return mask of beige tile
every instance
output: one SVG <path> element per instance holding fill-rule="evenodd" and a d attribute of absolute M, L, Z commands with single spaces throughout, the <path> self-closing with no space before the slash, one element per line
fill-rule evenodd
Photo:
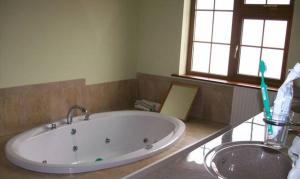
<path fill-rule="evenodd" d="M 132 108 L 137 95 L 137 91 L 136 80 L 123 80 L 125 81 L 121 81 L 105 83 L 94 85 L 87 86 L 87 105 L 91 112 L 94 113 L 94 112 L 107 111 L 115 110 L 128 109 Z"/>
<path fill-rule="evenodd" d="M 70 106 L 74 104 L 83 104 L 82 91 L 85 84 L 84 80 L 70 80 L 72 81 L 50 83 L 44 84 L 25 86 L 1 89 L 0 90 L 0 96 L 2 97 L 0 105 L 0 111 L 1 115 L 0 122 L 5 127 L 0 131 L 0 135 L 5 135 L 16 132 L 28 129 L 41 124 L 47 123 L 53 120 L 56 120 L 65 116 Z"/>
<path fill-rule="evenodd" d="M 233 95 L 233 87 L 228 85 L 219 84 L 206 82 L 202 81 L 193 81 L 184 79 L 168 77 L 164 77 L 139 73 L 137 77 L 138 77 L 138 84 L 139 92 L 138 98 L 146 99 L 158 102 L 162 102 L 166 96 L 169 88 L 172 82 L 177 82 L 185 84 L 190 84 L 194 85 L 199 86 L 199 92 L 196 96 L 189 115 L 190 118 L 198 118 L 217 122 L 227 124 L 230 122 L 231 114 L 231 107 Z"/>
<path fill-rule="evenodd" d="M 159 76 L 142 74 L 138 74 L 138 79 L 118 81 L 85 86 L 85 80 L 75 80 L 17 87 L 11 88 L 0 89 L 0 136 L 9 134 L 21 131 L 65 117 L 68 110 L 72 105 L 77 104 L 85 106 L 92 113 L 106 111 L 128 109 L 132 108 L 136 97 L 158 102 L 162 102 L 166 95 L 172 81 L 190 84 L 198 85 L 200 90 L 192 107 L 190 117 L 194 117 L 224 123 L 228 123 L 230 119 L 233 88 L 231 86 L 211 84 L 210 83 L 198 82 L 197 83 L 185 80 Z"/>
<path fill-rule="evenodd" d="M 0 89 L 0 136 L 14 133 L 29 129 L 33 127 L 63 118 L 65 118 L 69 108 L 76 104 L 86 106 L 88 110 L 93 113 L 97 112 L 113 110 L 129 109 L 133 106 L 137 93 L 137 87 L 136 80 L 126 80 L 99 84 L 87 86 L 85 84 L 85 80 L 75 80 L 42 84 L 17 87 Z"/>
<path fill-rule="evenodd" d="M 138 73 L 138 98 L 143 99 L 149 100 L 161 103 L 163 99 L 167 96 L 168 91 L 172 81 L 172 79 L 168 77 L 166 77 L 151 75 L 146 74 Z"/>

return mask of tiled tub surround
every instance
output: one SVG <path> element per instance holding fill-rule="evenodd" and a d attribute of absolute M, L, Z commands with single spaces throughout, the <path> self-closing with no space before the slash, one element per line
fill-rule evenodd
<path fill-rule="evenodd" d="M 211 137 L 201 141 L 175 154 L 164 160 L 159 161 L 132 174 L 124 178 L 127 179 L 164 179 L 168 178 L 177 179 L 183 179 L 187 178 L 192 179 L 215 179 L 218 177 L 211 175 L 205 167 L 204 163 L 204 159 L 211 149 L 225 143 L 232 142 L 251 141 L 255 142 L 258 141 L 262 142 L 264 139 L 264 132 L 265 124 L 262 119 L 264 114 L 260 113 L 254 117 L 233 128 L 222 134 L 217 137 Z M 288 138 L 287 146 L 290 146 L 295 135 L 289 133 Z M 287 147 L 281 150 L 287 154 Z M 259 172 L 264 172 L 263 166 Z M 265 167 L 272 167 L 272 163 Z"/>
<path fill-rule="evenodd" d="M 138 94 L 139 98 L 145 99 L 158 102 L 162 102 L 166 95 L 169 89 L 171 83 L 174 82 L 199 86 L 199 91 L 193 104 L 189 115 L 191 118 L 195 118 L 217 122 L 226 124 L 230 123 L 232 107 L 233 94 L 234 88 L 233 86 L 213 83 L 201 81 L 190 80 L 178 78 L 170 77 L 165 77 L 138 73 L 137 77 L 138 81 Z"/>
<path fill-rule="evenodd" d="M 169 155 L 185 148 L 196 143 L 205 138 L 211 135 L 215 135 L 224 131 L 224 125 L 217 123 L 205 121 L 201 121 L 193 119 L 186 123 L 186 131 L 176 144 L 170 148 L 158 154 L 146 159 L 130 164 L 123 166 L 86 173 L 67 175 L 45 174 L 33 172 L 15 166 L 8 161 L 7 160 L 4 153 L 4 148 L 5 144 L 13 135 L 4 136 L 0 137 L 0 178 L 11 179 L 27 178 L 34 179 L 47 178 L 45 179 L 72 178 L 79 179 L 83 178 L 94 179 L 92 178 L 103 179 L 116 179 L 121 178 L 148 165 L 165 157 Z"/>
<path fill-rule="evenodd" d="M 139 73 L 136 79 L 126 80 L 90 85 L 86 85 L 84 79 L 57 82 L 0 89 L 0 136 L 12 134 L 26 130 L 39 125 L 48 123 L 65 117 L 69 108 L 75 104 L 81 105 L 87 108 L 90 113 L 116 110 L 131 109 L 136 99 L 145 99 L 158 102 L 162 102 L 166 96 L 171 82 L 178 82 L 188 84 L 193 84 L 199 86 L 199 92 L 193 105 L 191 110 L 190 117 L 195 118 L 228 124 L 230 120 L 233 91 L 232 86 L 209 83 L 205 82 L 193 81 L 182 79 L 143 74 Z"/>
<path fill-rule="evenodd" d="M 111 82 L 92 85 L 86 85 L 84 79 L 80 79 L 78 80 L 73 80 L 67 81 L 25 86 L 0 89 L 0 136 L 12 134 L 23 131 L 42 124 L 46 124 L 58 119 L 65 118 L 69 108 L 75 104 L 81 105 L 87 108 L 89 112 L 93 113 L 97 112 L 128 109 L 132 107 L 136 98 L 137 92 L 136 83 L 136 79 Z"/>

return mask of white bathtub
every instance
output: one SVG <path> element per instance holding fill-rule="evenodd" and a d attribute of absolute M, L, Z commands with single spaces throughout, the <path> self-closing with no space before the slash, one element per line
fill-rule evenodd
<path fill-rule="evenodd" d="M 97 113 L 90 116 L 90 120 L 86 121 L 82 120 L 82 116 L 74 118 L 73 123 L 69 125 L 65 123 L 65 119 L 57 122 L 57 128 L 52 130 L 44 126 L 35 128 L 20 134 L 8 141 L 5 151 L 7 159 L 14 164 L 23 168 L 38 172 L 49 173 L 76 173 L 92 171 L 122 165 L 149 157 L 165 149 L 175 142 L 183 133 L 185 129 L 184 123 L 177 119 L 172 117 L 168 117 L 157 113 L 134 111 L 118 111 L 116 112 Z"/>

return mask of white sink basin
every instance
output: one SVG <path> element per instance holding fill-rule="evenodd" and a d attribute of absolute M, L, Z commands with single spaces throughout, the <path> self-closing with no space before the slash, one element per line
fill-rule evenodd
<path fill-rule="evenodd" d="M 235 179 L 286 179 L 289 172 L 292 166 L 292 162 L 289 157 L 285 154 L 279 151 L 266 146 L 261 143 L 257 142 L 231 142 L 219 146 L 213 149 L 206 155 L 205 160 L 205 165 L 210 173 L 218 178 Z"/>

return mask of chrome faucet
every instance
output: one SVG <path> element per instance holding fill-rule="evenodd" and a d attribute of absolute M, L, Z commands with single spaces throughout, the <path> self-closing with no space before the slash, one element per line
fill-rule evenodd
<path fill-rule="evenodd" d="M 78 105 L 75 105 L 71 107 L 68 112 L 67 117 L 67 124 L 71 124 L 73 122 L 73 118 L 74 112 L 76 109 L 79 109 L 85 116 L 84 120 L 88 120 L 89 118 L 89 114 L 87 110 L 83 107 Z"/>

